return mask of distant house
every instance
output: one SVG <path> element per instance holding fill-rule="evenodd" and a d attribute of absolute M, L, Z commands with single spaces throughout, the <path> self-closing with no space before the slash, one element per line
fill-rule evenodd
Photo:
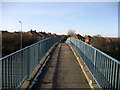
<path fill-rule="evenodd" d="M 106 40 L 106 42 L 120 42 L 120 38 L 105 38 Z"/>
<path fill-rule="evenodd" d="M 92 37 L 90 35 L 86 35 L 84 36 L 85 40 L 86 43 L 90 43 L 90 41 Z"/>
<path fill-rule="evenodd" d="M 47 33 L 49 37 L 54 36 L 50 33 Z"/>
<path fill-rule="evenodd" d="M 38 32 L 38 35 L 39 33 L 42 37 L 42 40 L 48 38 L 49 37 L 48 34 L 47 34 L 44 32 Z"/>
<path fill-rule="evenodd" d="M 29 31 L 26 33 L 30 36 L 36 37 L 40 40 L 42 40 L 42 35 L 40 35 L 40 34 L 35 31 L 37 30 L 33 31 L 31 28 L 31 31 Z"/>
<path fill-rule="evenodd" d="M 7 31 L 1 31 L 2 39 L 4 36 L 7 37 L 5 36 L 10 37 L 8 36 L 14 34 Z"/>
<path fill-rule="evenodd" d="M 94 36 L 91 38 L 96 38 L 100 39 L 101 38 L 105 40 L 105 42 L 109 43 L 112 42 L 120 42 L 120 38 L 116 38 L 106 37 L 100 37 Z"/>
<path fill-rule="evenodd" d="M 53 33 L 54 34 L 48 33 L 47 33 L 49 37 L 54 36 L 54 37 L 58 37 L 59 39 L 59 36 L 57 34 Z"/>
<path fill-rule="evenodd" d="M 6 31 L 1 31 L 3 35 L 4 34 L 10 34 L 10 32 Z"/>
<path fill-rule="evenodd" d="M 83 41 L 85 40 L 85 38 L 79 34 L 75 34 L 69 37 L 75 37 L 73 38 L 79 39 Z"/>
<path fill-rule="evenodd" d="M 58 37 L 58 35 L 56 35 L 55 33 L 51 35 L 55 36 L 53 37 Z"/>

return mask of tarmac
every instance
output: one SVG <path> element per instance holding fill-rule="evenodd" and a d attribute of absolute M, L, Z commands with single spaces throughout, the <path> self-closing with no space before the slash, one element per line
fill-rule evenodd
<path fill-rule="evenodd" d="M 39 81 L 41 82 L 38 82 L 36 86 L 38 89 L 47 88 L 55 88 L 59 89 L 66 88 L 70 89 L 71 88 L 76 88 L 80 89 L 79 88 L 83 89 L 86 88 L 90 89 L 90 87 L 86 78 L 83 72 L 76 59 L 76 58 L 73 53 L 69 46 L 65 43 L 60 43 L 57 47 L 53 53 L 53 54 L 50 60 L 48 66 L 47 64 L 46 69 L 44 75 L 40 78 L 43 78 Z"/>

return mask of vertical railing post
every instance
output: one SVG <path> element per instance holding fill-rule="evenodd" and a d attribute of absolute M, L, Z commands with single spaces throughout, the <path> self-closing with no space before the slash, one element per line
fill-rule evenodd
<path fill-rule="evenodd" d="M 30 58 L 30 48 L 28 48 L 27 57 L 28 57 L 27 60 L 27 64 L 26 62 L 27 66 L 27 75 L 29 75 L 30 71 L 30 61 L 31 63 Z"/>
<path fill-rule="evenodd" d="M 120 88 L 120 62 L 117 60 L 104 53 L 97 49 L 96 49 L 93 47 L 85 43 L 80 40 L 79 41 L 79 45 L 78 43 L 78 39 L 72 38 L 68 38 L 66 42 L 67 43 L 69 43 L 71 45 L 82 59 L 89 69 L 90 71 L 93 75 L 97 82 L 100 87 L 104 89 L 104 88 L 107 89 L 105 88 L 110 89 L 115 89 L 119 90 Z M 91 65 L 92 62 L 93 67 L 92 69 L 92 66 L 89 66 Z M 78 48 L 75 47 L 79 47 L 79 49 L 80 50 L 75 50 L 78 49 Z M 80 44 L 80 48 L 79 46 Z M 90 64 L 89 63 L 90 61 Z"/>
<path fill-rule="evenodd" d="M 94 51 L 94 68 L 93 75 L 97 74 L 96 73 L 96 48 Z"/>
<path fill-rule="evenodd" d="M 115 87 L 114 85 L 115 89 L 117 89 L 117 79 L 119 78 L 118 75 L 119 71 L 118 64 L 116 64 L 115 77 L 115 85 L 114 83 Z"/>
<path fill-rule="evenodd" d="M 0 60 L 0 90 L 2 89 L 2 70 L 3 72 L 2 68 L 3 70 L 2 65 L 2 60 Z"/>
<path fill-rule="evenodd" d="M 120 88 L 120 63 L 118 66 L 118 77 L 117 81 L 118 79 L 117 85 L 117 89 L 119 90 Z"/>

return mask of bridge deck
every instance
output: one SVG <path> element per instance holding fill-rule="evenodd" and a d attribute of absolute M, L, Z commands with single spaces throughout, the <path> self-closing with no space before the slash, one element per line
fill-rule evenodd
<path fill-rule="evenodd" d="M 49 66 L 42 80 L 42 82 L 39 82 L 36 86 L 39 88 L 90 88 L 90 86 L 89 86 L 87 81 L 78 63 L 74 55 L 73 54 L 73 53 L 67 44 L 63 43 L 62 43 L 60 44 L 59 44 L 53 54 L 52 58 L 51 58 Z"/>

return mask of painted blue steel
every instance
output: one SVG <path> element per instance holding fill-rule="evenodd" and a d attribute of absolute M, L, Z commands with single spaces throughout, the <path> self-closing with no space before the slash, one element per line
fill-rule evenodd
<path fill-rule="evenodd" d="M 0 58 L 0 89 L 14 89 L 20 87 L 22 83 L 26 80 L 28 76 L 39 62 L 45 54 L 55 43 L 59 42 L 59 39 L 56 37 L 51 37 L 49 38 L 48 38 L 44 40 L 42 40 L 36 43 L 19 50 L 13 53 L 2 58 Z"/>
<path fill-rule="evenodd" d="M 85 63 L 87 67 L 90 71 L 100 88 L 107 89 L 120 89 L 120 61 L 117 60 L 113 58 L 99 50 L 84 42 L 80 40 L 73 38 L 68 38 L 66 41 L 66 43 L 68 43 L 74 48 L 77 53 Z"/>

